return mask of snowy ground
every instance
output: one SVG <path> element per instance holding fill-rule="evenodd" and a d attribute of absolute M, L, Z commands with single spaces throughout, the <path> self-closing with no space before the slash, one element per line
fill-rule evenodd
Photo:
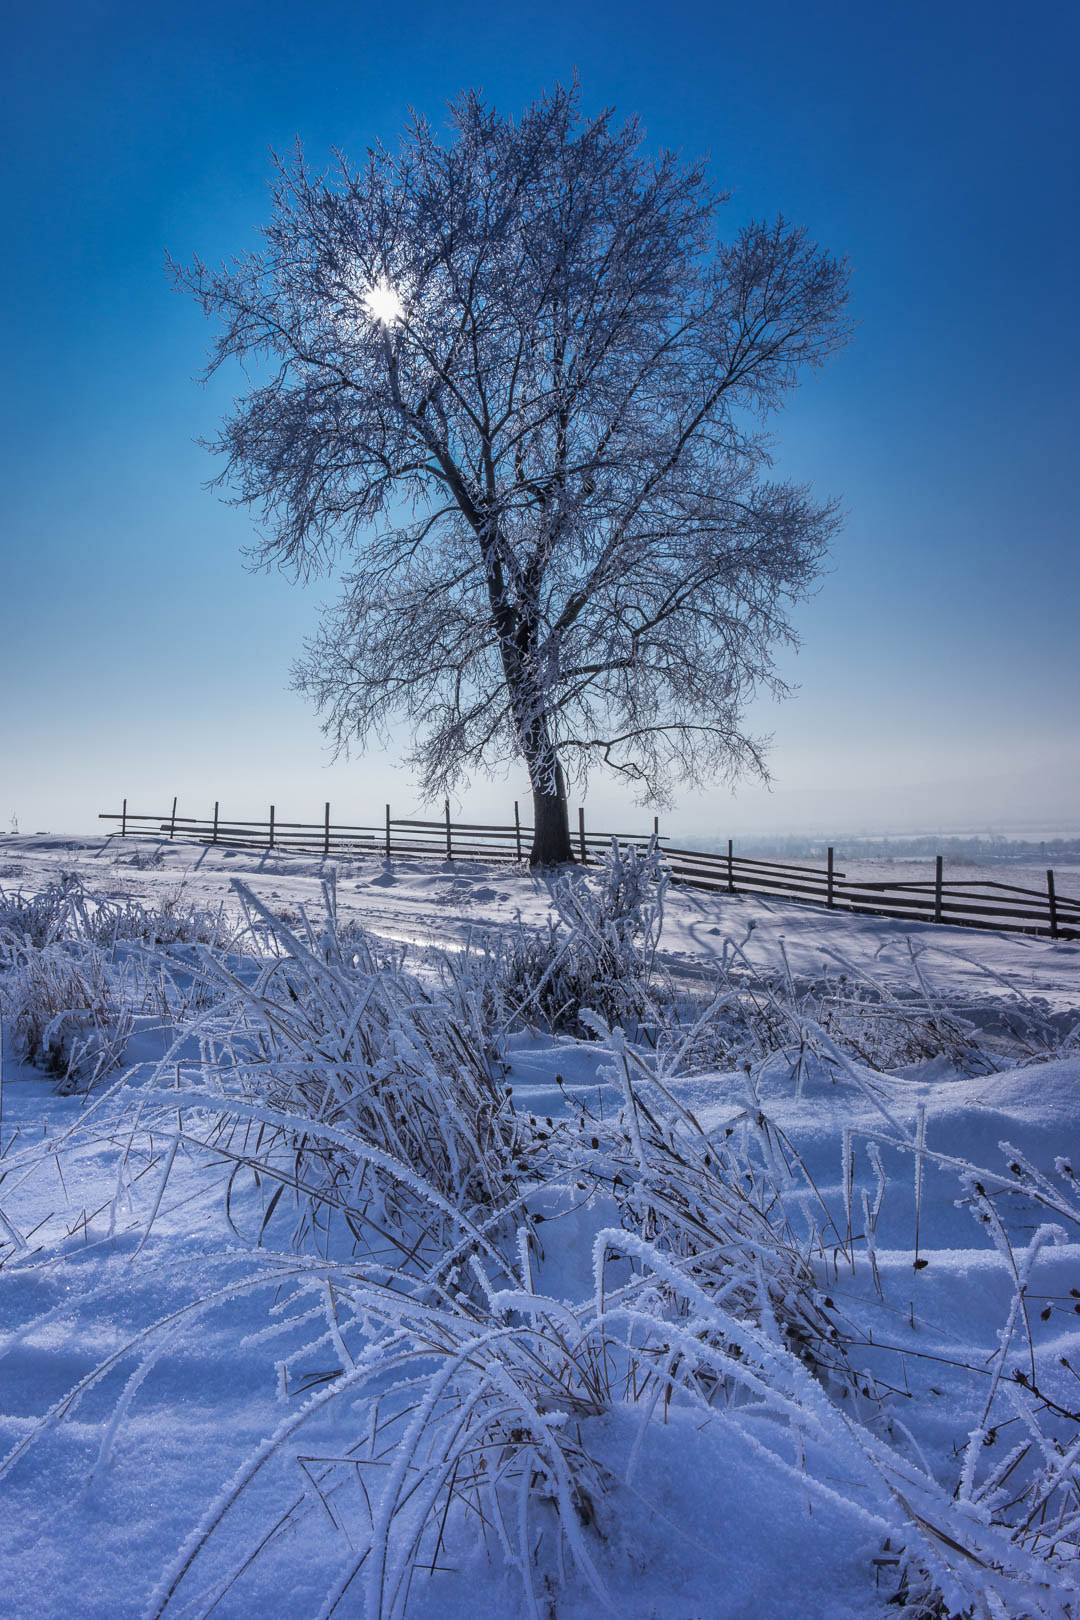
<path fill-rule="evenodd" d="M 389 869 L 381 859 L 325 860 L 304 855 L 238 851 L 186 843 L 65 837 L 0 836 L 0 886 L 38 889 L 68 870 L 81 874 L 90 890 L 107 898 L 133 895 L 155 904 L 182 885 L 184 897 L 201 904 L 231 903 L 230 879 L 240 877 L 276 910 L 294 914 L 302 904 L 318 907 L 320 880 L 331 870 L 337 875 L 339 911 L 385 938 L 419 946 L 460 947 L 480 931 L 541 922 L 551 909 L 544 881 L 511 864 L 395 860 Z M 900 984 L 911 982 L 909 942 L 929 947 L 943 984 L 990 992 L 992 973 L 1002 973 L 1017 987 L 1065 1010 L 1080 1005 L 1080 944 L 829 913 L 820 907 L 752 895 L 725 896 L 680 888 L 669 895 L 664 933 L 665 953 L 672 963 L 707 972 L 727 936 L 742 937 L 753 924 L 752 956 L 766 962 L 775 959 L 775 941 L 782 936 L 799 971 L 816 972 L 830 948 Z M 866 863 L 859 876 L 907 870 L 906 863 Z M 131 864 L 160 858 L 160 867 Z"/>
<path fill-rule="evenodd" d="M 678 1407 L 646 1429 L 628 1403 L 583 1421 L 583 1442 L 613 1482 L 592 1534 L 608 1601 L 629 1620 L 725 1620 L 762 1615 L 834 1620 L 889 1613 L 913 1516 L 931 1524 L 922 1547 L 982 1547 L 989 1615 L 1080 1614 L 1067 1563 L 1002 1567 L 979 1486 L 992 1465 L 1022 1443 L 1057 1469 L 1080 1431 L 1080 1210 L 1068 1176 L 1080 1162 L 1080 1053 L 1065 1037 L 1080 1015 L 1080 945 L 842 915 L 761 897 L 707 895 L 683 889 L 668 895 L 662 957 L 676 984 L 705 986 L 733 939 L 752 963 L 775 968 L 783 945 L 796 980 L 867 973 L 882 991 L 906 996 L 922 972 L 924 999 L 985 1034 L 986 1064 L 961 1060 L 953 1049 L 876 1076 L 810 1063 L 795 1082 L 788 1062 L 676 1079 L 670 1091 L 714 1139 L 732 1130 L 798 1152 L 788 1214 L 814 1213 L 820 1295 L 840 1326 L 857 1387 L 833 1390 L 819 1417 L 784 1427 L 778 1406 Z M 159 1612 L 151 1597 L 232 1476 L 274 1430 L 307 1413 L 228 1512 L 199 1569 L 165 1610 L 168 1615 L 315 1616 L 348 1555 L 347 1508 L 329 1510 L 313 1483 L 340 1465 L 348 1401 L 317 1408 L 345 1348 L 312 1332 L 294 1303 L 305 1269 L 243 1196 L 225 1213 L 229 1166 L 181 1147 L 155 1214 L 169 1142 L 136 1140 L 131 1110 L 170 1037 L 144 1000 L 120 1071 L 90 1099 L 60 1096 L 7 1045 L 3 1060 L 0 1209 L 26 1245 L 0 1248 L 0 1447 L 11 1461 L 3 1478 L 3 1616 L 103 1620 Z M 116 839 L 0 838 L 0 887 L 33 892 L 74 871 L 92 894 L 121 897 L 232 905 L 234 876 L 288 922 L 319 906 L 320 882 L 334 866 L 340 918 L 414 951 L 463 950 L 484 933 L 542 923 L 551 908 L 546 884 L 521 869 L 463 863 L 322 861 Z M 622 1106 L 605 1045 L 532 1032 L 515 1036 L 507 1076 L 516 1108 L 558 1121 L 574 1120 L 577 1100 L 607 1120 Z M 520 1583 L 479 1537 L 410 1579 L 409 1613 L 431 1618 L 528 1613 Z M 592 1289 L 592 1243 L 613 1213 L 602 1198 L 550 1204 L 537 1290 L 578 1305 Z M 535 1613 L 577 1620 L 603 1612 L 600 1598 L 576 1577 L 562 1594 L 538 1593 Z M 851 1445 L 846 1423 L 860 1402 L 861 1423 L 897 1459 L 880 1468 Z M 368 1614 L 359 1579 L 334 1612 Z M 261 1555 L 226 1589 L 225 1578 L 265 1539 Z M 979 1217 L 984 1197 L 1003 1219 Z"/>

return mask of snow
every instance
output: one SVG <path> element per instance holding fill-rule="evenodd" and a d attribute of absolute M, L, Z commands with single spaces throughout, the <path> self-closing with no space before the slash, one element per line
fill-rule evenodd
<path fill-rule="evenodd" d="M 834 913 L 796 903 L 680 890 L 668 894 L 661 957 L 675 984 L 705 987 L 734 939 L 754 963 L 777 965 L 782 944 L 795 977 L 865 973 L 897 996 L 911 992 L 914 951 L 939 1000 L 985 1032 L 997 1067 L 973 1073 L 950 1052 L 879 1075 L 810 1058 L 796 1086 L 783 1063 L 665 1079 L 671 1095 L 715 1141 L 747 1139 L 761 1158 L 796 1149 L 801 1171 L 779 1174 L 793 1222 L 811 1211 L 826 1239 L 813 1264 L 870 1400 L 819 1383 L 784 1350 L 757 1345 L 799 1421 L 772 1404 L 679 1405 L 648 1426 L 628 1402 L 580 1419 L 581 1444 L 612 1486 L 597 1502 L 591 1553 L 611 1606 L 630 1620 L 731 1620 L 751 1614 L 832 1620 L 891 1613 L 906 1528 L 895 1481 L 974 1538 L 991 1532 L 958 1483 L 967 1436 L 981 1429 L 994 1367 L 1032 1369 L 1040 1394 L 1069 1415 L 1080 1406 L 1080 1226 L 1033 1197 L 1008 1166 L 1018 1159 L 1044 1177 L 1065 1210 L 1077 1202 L 1054 1163 L 1080 1165 L 1080 1053 L 1065 1040 L 1035 1061 L 1001 1034 L 1001 1010 L 1027 1006 L 1063 1038 L 1080 1013 L 1080 946 Z M 62 1096 L 8 1046 L 3 1056 L 0 1209 L 29 1243 L 0 1263 L 0 1448 L 14 1458 L 3 1476 L 4 1615 L 114 1619 L 152 1613 L 182 1549 L 247 1460 L 264 1458 L 165 1613 L 194 1616 L 293 1504 L 301 1504 L 213 1609 L 215 1616 L 315 1616 L 351 1555 L 312 1479 L 332 1477 L 361 1395 L 328 1394 L 347 1347 L 302 1312 L 326 1312 L 317 1264 L 291 1252 L 250 1191 L 229 1186 L 229 1166 L 182 1143 L 165 1182 L 169 1137 L 138 1138 L 131 1111 L 176 1032 L 142 1005 L 121 1069 L 89 1097 Z M 234 876 L 288 922 L 318 911 L 321 882 L 334 867 L 340 919 L 404 947 L 416 971 L 433 976 L 432 950 L 466 952 L 484 934 L 543 923 L 552 903 L 544 879 L 512 866 L 295 857 L 116 839 L 0 838 L 0 886 L 34 892 L 75 871 L 90 894 L 158 903 L 182 886 L 185 903 L 235 906 Z M 516 1110 L 576 1128 L 578 1104 L 606 1123 L 623 1107 L 614 1041 L 589 1041 L 525 1029 L 511 1039 L 506 1077 Z M 546 1216 L 533 1286 L 557 1308 L 588 1312 L 597 1232 L 620 1225 L 613 1200 L 539 1191 L 532 1208 Z M 457 1537 L 435 1571 L 411 1577 L 408 1613 L 432 1619 L 528 1613 L 520 1581 L 492 1543 Z M 1000 1613 L 1076 1613 L 1077 1587 L 1059 1566 L 1034 1587 L 1019 1552 L 1013 1574 L 995 1577 Z M 976 1478 L 1032 1426 L 1006 1387 L 975 1450 Z M 538 1592 L 536 1612 L 581 1620 L 603 1611 L 579 1568 L 556 1596 Z M 979 1218 L 980 1200 L 1013 1183 L 1009 1247 Z M 1032 1340 L 1001 1338 L 1025 1267 Z M 336 1614 L 370 1613 L 365 1575 L 349 1584 Z M 191 1051 L 178 1047 L 176 1083 L 189 1090 Z M 850 1241 L 877 1199 L 871 1245 Z M 1057 1416 L 1044 1421 L 1044 1448 L 1070 1430 Z M 333 1497 L 347 1530 L 355 1482 Z"/>
<path fill-rule="evenodd" d="M 62 871 L 77 871 L 94 891 L 106 896 L 132 895 L 153 902 L 182 888 L 192 902 L 216 906 L 229 898 L 233 875 L 251 882 L 274 909 L 296 911 L 301 904 L 318 905 L 319 881 L 329 870 L 337 873 L 340 914 L 389 939 L 420 946 L 461 947 L 479 930 L 507 928 L 519 917 L 527 924 L 538 924 L 549 912 L 549 893 L 544 881 L 518 866 L 455 861 L 322 858 L 189 844 L 113 838 L 0 836 L 0 884 L 33 888 L 55 880 Z M 673 962 L 704 969 L 721 954 L 725 936 L 740 937 L 753 924 L 753 956 L 772 961 L 777 938 L 784 937 L 796 968 L 815 972 L 829 947 L 843 950 L 853 962 L 876 971 L 893 983 L 910 984 L 909 940 L 932 948 L 945 983 L 980 991 L 989 988 L 989 973 L 1004 973 L 1012 983 L 1065 1009 L 1076 1005 L 1080 944 L 1018 934 L 975 933 L 971 930 L 825 912 L 821 907 L 748 894 L 729 896 L 681 888 L 670 894 L 665 923 L 665 952 Z M 161 856 L 161 867 L 131 867 L 137 851 Z"/>

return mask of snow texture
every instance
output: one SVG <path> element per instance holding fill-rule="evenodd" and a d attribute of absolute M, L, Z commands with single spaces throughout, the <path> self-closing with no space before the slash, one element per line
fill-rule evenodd
<path fill-rule="evenodd" d="M 762 898 L 660 891 L 632 860 L 552 886 L 529 871 L 452 863 L 336 861 L 120 840 L 0 840 L 0 997 L 4 1033 L 0 1168 L 0 1425 L 5 1617 L 56 1616 L 544 1615 L 576 1620 L 614 1610 L 636 1620 L 893 1614 L 1065 1617 L 1080 1613 L 1080 1193 L 1079 950 L 1068 943 L 844 916 Z M 116 1015 L 113 1046 L 89 1040 L 106 1016 L 53 1005 L 65 970 L 92 980 Z"/>

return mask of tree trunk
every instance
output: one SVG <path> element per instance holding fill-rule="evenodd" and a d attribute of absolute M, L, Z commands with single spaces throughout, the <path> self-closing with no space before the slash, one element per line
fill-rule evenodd
<path fill-rule="evenodd" d="M 532 867 L 573 863 L 565 781 L 554 744 L 546 690 L 537 676 L 536 653 L 539 615 L 535 599 L 515 605 L 508 599 L 501 565 L 491 537 L 481 534 L 481 552 L 485 563 L 492 624 L 498 635 L 503 668 L 521 751 L 529 770 L 533 801 L 533 841 L 529 857 Z"/>
<path fill-rule="evenodd" d="M 555 792 L 550 791 L 550 778 L 545 782 L 532 782 L 534 835 L 530 856 L 530 865 L 543 866 L 569 863 L 575 861 L 571 845 L 566 788 L 561 766 L 555 765 Z"/>

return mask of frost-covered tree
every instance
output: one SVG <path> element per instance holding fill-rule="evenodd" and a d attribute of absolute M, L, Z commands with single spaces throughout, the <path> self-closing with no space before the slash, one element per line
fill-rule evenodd
<path fill-rule="evenodd" d="M 717 237 L 720 194 L 698 164 L 643 153 L 640 124 L 583 116 L 577 86 L 540 97 L 515 123 L 467 92 L 452 107 L 449 139 L 414 117 L 395 153 L 376 148 L 357 171 L 342 157 L 329 174 L 312 173 L 300 152 L 277 164 L 273 212 L 261 251 L 214 271 L 198 261 L 177 276 L 222 323 L 208 370 L 234 358 L 264 367 L 214 446 L 228 459 L 222 479 L 263 515 L 256 559 L 304 575 L 341 565 L 344 593 L 309 645 L 294 679 L 318 701 L 328 732 L 342 748 L 408 720 L 425 789 L 434 797 L 471 770 L 519 757 L 527 764 L 534 798 L 534 863 L 571 859 L 563 765 L 579 776 L 600 762 L 661 803 L 673 779 L 697 781 L 765 767 L 742 722 L 747 697 L 761 686 L 780 692 L 771 649 L 793 635 L 785 610 L 814 580 L 836 513 L 793 485 L 769 481 L 763 424 L 806 365 L 818 366 L 840 342 L 845 269 L 785 221 L 749 224 L 728 244 Z"/>

